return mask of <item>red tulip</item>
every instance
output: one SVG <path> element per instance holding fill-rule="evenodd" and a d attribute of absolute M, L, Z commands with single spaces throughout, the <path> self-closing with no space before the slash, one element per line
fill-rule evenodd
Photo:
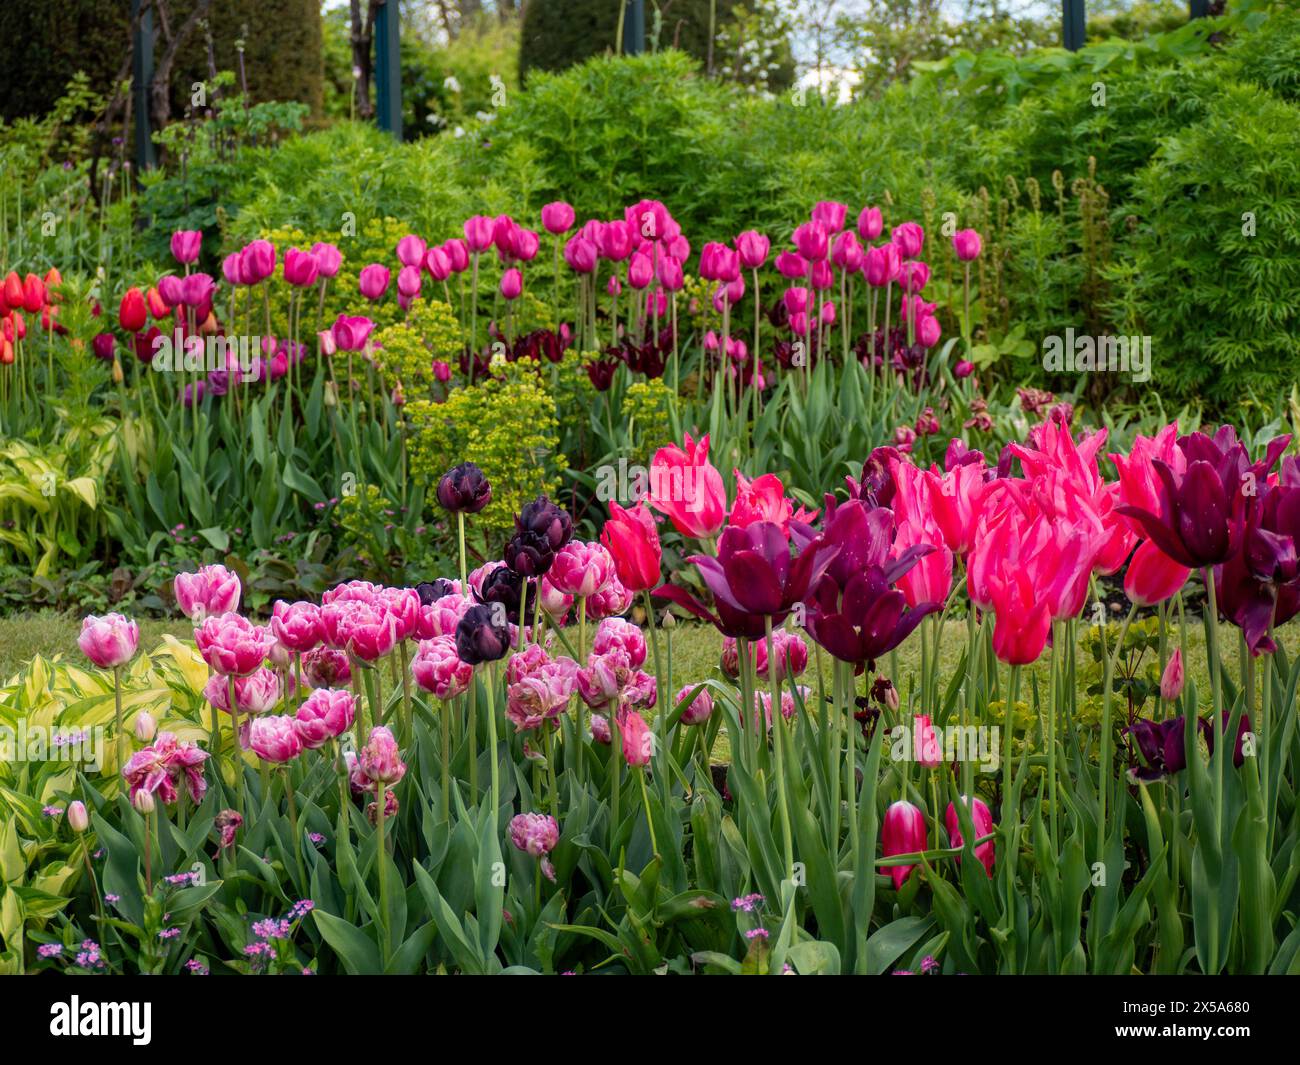
<path fill-rule="evenodd" d="M 652 588 L 660 582 L 661 548 L 655 523 L 644 500 L 630 509 L 625 509 L 616 502 L 610 501 L 611 518 L 605 523 L 600 540 L 613 558 L 617 576 L 626 588 L 634 592 Z"/>
<path fill-rule="evenodd" d="M 139 332 L 145 325 L 147 318 L 147 310 L 144 297 L 139 288 L 130 287 L 122 298 L 119 309 L 119 323 L 122 329 L 131 333 Z"/>
<path fill-rule="evenodd" d="M 1124 582 L 1125 595 L 1134 603 L 1140 606 L 1151 606 L 1168 600 L 1183 587 L 1191 571 L 1165 555 L 1155 543 L 1148 540 L 1141 543 L 1129 563 Z"/>

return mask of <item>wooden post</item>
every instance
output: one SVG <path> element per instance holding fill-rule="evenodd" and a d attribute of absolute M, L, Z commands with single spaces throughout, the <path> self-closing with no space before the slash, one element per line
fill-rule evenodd
<path fill-rule="evenodd" d="M 389 132 L 398 140 L 402 140 L 402 110 L 400 56 L 400 20 L 398 0 L 387 0 L 377 9 L 373 33 L 375 45 L 376 116 L 379 127 Z"/>
<path fill-rule="evenodd" d="M 131 8 L 132 20 L 135 27 L 132 49 L 132 104 L 133 108 L 136 176 L 156 165 L 155 149 L 152 141 L 150 119 L 151 87 L 154 71 L 153 51 L 155 39 L 152 8 L 140 15 L 141 0 L 132 0 Z"/>
<path fill-rule="evenodd" d="M 1083 47 L 1086 42 L 1085 0 L 1062 0 L 1062 43 L 1067 50 L 1077 51 Z"/>

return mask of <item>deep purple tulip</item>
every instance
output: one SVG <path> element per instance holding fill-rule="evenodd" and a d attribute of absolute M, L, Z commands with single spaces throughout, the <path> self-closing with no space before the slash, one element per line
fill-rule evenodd
<path fill-rule="evenodd" d="M 1137 720 L 1129 730 L 1147 766 L 1137 768 L 1133 773 L 1138 779 L 1148 781 L 1181 771 L 1186 767 L 1186 719 L 1181 715 L 1173 719 L 1157 722 L 1144 719 Z M 1196 723 L 1197 728 L 1211 745 L 1213 741 L 1212 733 L 1207 722 L 1199 718 Z"/>
<path fill-rule="evenodd" d="M 478 605 L 469 608 L 457 625 L 455 636 L 458 655 L 461 660 L 473 666 L 485 662 L 495 661 L 505 656 L 510 646 L 509 628 L 503 618 L 497 623 L 498 611 L 491 606 Z"/>

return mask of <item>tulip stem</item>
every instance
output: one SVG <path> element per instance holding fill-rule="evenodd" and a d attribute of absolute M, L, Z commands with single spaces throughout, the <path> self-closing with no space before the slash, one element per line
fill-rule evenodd
<path fill-rule="evenodd" d="M 440 720 L 441 730 L 441 793 L 443 817 L 446 822 L 450 823 L 450 784 L 451 776 L 450 753 L 450 723 L 451 707 L 449 701 L 443 701 L 441 708 Z"/>
<path fill-rule="evenodd" d="M 621 789 L 621 770 L 622 746 L 621 727 L 618 720 L 618 708 L 613 701 L 606 703 L 606 709 L 610 731 L 610 762 L 609 777 L 611 796 L 610 849 L 612 855 L 617 849 L 617 835 L 619 824 Z"/>
<path fill-rule="evenodd" d="M 469 782 L 471 797 L 476 804 L 479 798 L 477 785 L 478 781 L 477 720 L 478 715 L 477 708 L 477 678 L 473 678 L 469 688 L 468 711 Z"/>
<path fill-rule="evenodd" d="M 1212 567 L 1207 566 L 1201 571 L 1206 593 L 1205 623 L 1212 694 L 1214 751 L 1219 755 L 1218 763 L 1215 767 L 1214 796 L 1217 836 L 1215 846 L 1222 846 L 1222 831 L 1225 752 L 1223 748 L 1224 726 L 1221 704 L 1222 700 L 1220 664 L 1217 634 L 1217 598 Z"/>
<path fill-rule="evenodd" d="M 126 765 L 125 744 L 125 737 L 123 725 L 123 712 L 121 690 L 121 665 L 113 666 L 115 710 L 115 727 L 119 774 Z"/>
<path fill-rule="evenodd" d="M 244 779 L 239 732 L 239 724 L 236 685 L 236 679 L 233 674 L 228 676 L 228 692 L 229 708 L 232 720 L 233 747 L 232 756 L 232 762 L 234 770 L 236 791 L 236 809 L 242 816 L 245 811 L 245 796 Z"/>
<path fill-rule="evenodd" d="M 650 807 L 646 779 L 646 767 L 641 765 L 639 773 L 640 786 L 652 850 L 652 854 L 655 858 L 659 857 L 659 851 L 656 840 L 652 814 Z"/>
<path fill-rule="evenodd" d="M 387 967 L 390 949 L 388 928 L 389 920 L 387 873 L 386 867 L 387 863 L 385 832 L 385 814 L 387 786 L 380 780 L 377 784 L 376 818 L 377 838 L 376 858 L 378 865 L 378 873 L 380 900 L 380 937 L 382 966 Z"/>
<path fill-rule="evenodd" d="M 578 782 L 585 782 L 585 755 L 586 705 L 584 700 L 580 698 L 577 703 L 577 712 L 576 727 L 574 735 L 576 747 L 575 756 L 575 764 Z M 579 640 L 577 660 L 580 666 L 585 660 L 586 652 L 586 596 L 578 598 Z M 557 623 L 556 632 L 560 631 Z"/>
<path fill-rule="evenodd" d="M 1100 744 L 1099 769 L 1098 859 L 1104 854 L 1105 846 L 1107 798 L 1113 768 L 1112 764 L 1111 743 L 1112 736 L 1111 711 L 1115 665 L 1122 650 L 1127 632 L 1136 612 L 1137 604 L 1132 603 L 1123 623 L 1115 646 L 1106 657 L 1104 675 L 1102 725 Z M 1053 815 L 1055 818 L 1055 807 L 1053 803 Z"/>
<path fill-rule="evenodd" d="M 405 639 L 399 641 L 399 645 L 402 685 L 402 718 L 403 732 L 408 744 L 414 742 L 410 692 L 410 675 L 407 643 Z"/>
<path fill-rule="evenodd" d="M 500 779 L 495 702 L 495 670 L 490 664 L 486 673 L 486 685 L 490 758 L 490 774 L 492 797 L 492 825 L 495 832 L 500 802 Z"/>
<path fill-rule="evenodd" d="M 350 814 L 349 789 L 349 773 L 346 760 L 343 756 L 339 739 L 336 737 L 331 741 L 335 760 L 337 764 L 339 775 L 338 781 L 339 787 L 340 814 L 343 824 L 343 832 L 347 833 L 349 828 Z"/>
<path fill-rule="evenodd" d="M 292 836 L 294 857 L 299 877 L 299 889 L 305 896 L 310 890 L 310 885 L 306 875 L 305 864 L 303 858 L 299 829 L 295 794 L 291 778 L 292 770 L 288 764 L 284 769 L 284 781 Z"/>
<path fill-rule="evenodd" d="M 793 879 L 794 867 L 792 834 L 784 769 L 785 724 L 781 701 L 781 684 L 776 665 L 776 657 L 773 642 L 771 615 L 765 615 L 765 633 L 769 679 L 772 704 L 771 713 L 780 818 L 787 877 Z"/>

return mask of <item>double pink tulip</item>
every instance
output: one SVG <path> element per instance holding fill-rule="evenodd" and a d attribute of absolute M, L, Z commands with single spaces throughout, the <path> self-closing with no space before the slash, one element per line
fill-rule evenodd
<path fill-rule="evenodd" d="M 189 619 L 200 624 L 206 617 L 237 611 L 240 603 L 241 587 L 238 576 L 224 566 L 215 564 L 202 567 L 195 573 L 182 572 L 177 574 L 172 585 L 178 606 Z"/>
<path fill-rule="evenodd" d="M 92 614 L 84 619 L 78 641 L 79 648 L 96 666 L 106 669 L 113 669 L 124 665 L 134 657 L 139 643 L 139 629 L 137 623 L 118 613 L 111 613 L 101 617 Z"/>

